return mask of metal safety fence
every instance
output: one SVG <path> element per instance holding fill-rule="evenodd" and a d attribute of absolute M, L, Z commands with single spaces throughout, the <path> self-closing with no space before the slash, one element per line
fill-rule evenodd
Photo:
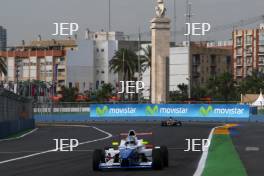
<path fill-rule="evenodd" d="M 9 91 L 2 88 L 0 88 L 0 122 L 7 121 L 12 121 L 20 119 L 31 119 L 33 116 L 33 109 L 32 102 L 30 99 L 19 96 Z"/>

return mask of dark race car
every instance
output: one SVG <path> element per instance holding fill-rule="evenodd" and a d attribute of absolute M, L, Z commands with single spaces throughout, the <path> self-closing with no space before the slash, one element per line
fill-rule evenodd
<path fill-rule="evenodd" d="M 171 118 L 170 119 L 162 121 L 161 122 L 161 126 L 182 126 L 182 122 Z"/>

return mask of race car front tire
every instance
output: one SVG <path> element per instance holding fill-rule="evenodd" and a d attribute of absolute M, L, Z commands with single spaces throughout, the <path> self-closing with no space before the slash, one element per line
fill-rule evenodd
<path fill-rule="evenodd" d="M 177 126 L 182 126 L 182 122 L 180 120 L 178 123 L 177 121 Z"/>
<path fill-rule="evenodd" d="M 95 171 L 99 171 L 100 169 L 99 164 L 100 166 L 101 161 L 102 163 L 104 159 L 104 152 L 100 149 L 96 149 L 95 151 L 94 149 L 93 156 L 93 170 Z"/>
<path fill-rule="evenodd" d="M 164 166 L 162 152 L 160 148 L 154 148 L 152 151 L 152 166 L 154 170 L 162 170 Z"/>
<path fill-rule="evenodd" d="M 169 161 L 168 156 L 169 156 L 168 152 L 168 148 L 165 146 L 161 146 L 160 149 L 162 153 L 162 155 L 164 167 L 168 167 L 169 163 Z"/>

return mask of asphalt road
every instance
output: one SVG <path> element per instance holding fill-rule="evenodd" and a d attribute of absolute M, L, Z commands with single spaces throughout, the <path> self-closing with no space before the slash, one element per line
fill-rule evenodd
<path fill-rule="evenodd" d="M 242 124 L 238 127 L 236 127 L 232 137 L 233 142 L 242 162 L 244 165 L 249 176 L 263 176 L 264 170 L 263 164 L 264 162 L 264 124 L 262 123 L 248 123 L 246 124 Z"/>
<path fill-rule="evenodd" d="M 213 127 L 218 126 L 218 124 L 186 123 L 181 127 L 162 127 L 157 123 L 132 123 L 122 123 L 88 124 L 110 133 L 114 136 L 100 141 L 100 139 L 107 137 L 107 134 L 90 127 L 66 127 L 42 126 L 35 132 L 20 139 L 0 142 L 0 175 L 3 176 L 85 176 L 133 176 L 137 175 L 146 176 L 172 176 L 176 175 L 185 176 L 191 176 L 195 171 L 202 152 L 184 152 L 183 150 L 187 148 L 187 144 L 185 139 L 206 139 Z M 169 149 L 169 158 L 170 166 L 161 171 L 145 170 L 114 170 L 102 172 L 96 172 L 92 171 L 92 150 L 98 148 L 103 148 L 110 145 L 112 141 L 119 139 L 119 134 L 126 131 L 133 129 L 139 132 L 153 132 L 153 135 L 146 137 L 152 144 L 159 145 L 167 145 Z M 86 142 L 86 144 L 81 145 L 71 152 L 55 152 L 39 153 L 45 151 L 55 149 L 55 141 L 52 139 L 71 138 L 78 139 L 80 143 Z M 31 157 L 32 154 L 36 156 Z"/>

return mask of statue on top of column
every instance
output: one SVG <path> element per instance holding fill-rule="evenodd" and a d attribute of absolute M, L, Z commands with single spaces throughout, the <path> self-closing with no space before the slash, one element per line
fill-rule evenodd
<path fill-rule="evenodd" d="M 165 16 L 166 9 L 164 4 L 164 0 L 157 0 L 157 6 L 155 7 L 156 15 L 157 17 L 161 18 Z"/>

